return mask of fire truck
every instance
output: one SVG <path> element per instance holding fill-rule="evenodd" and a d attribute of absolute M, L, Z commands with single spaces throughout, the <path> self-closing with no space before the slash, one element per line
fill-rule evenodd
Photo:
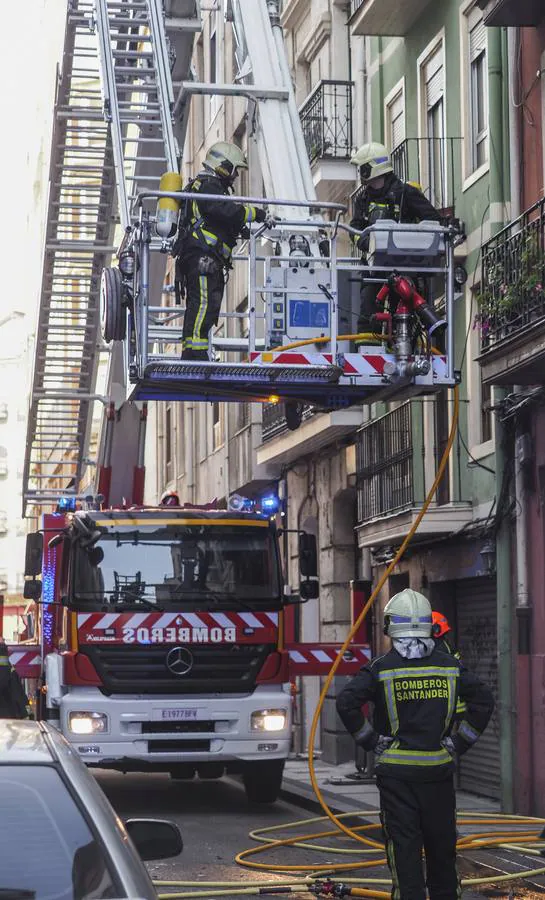
<path fill-rule="evenodd" d="M 299 602 L 316 600 L 318 592 L 316 543 L 313 535 L 299 533 L 300 582 L 298 595 L 287 592 L 283 583 L 277 526 L 273 518 L 255 512 L 162 507 L 129 509 L 85 510 L 43 516 L 43 529 L 27 536 L 25 596 L 35 602 L 28 623 L 32 641 L 11 647 L 11 657 L 36 702 L 36 716 L 55 725 L 89 766 L 127 771 L 165 771 L 175 779 L 220 777 L 225 773 L 240 772 L 249 801 L 267 803 L 277 798 L 291 741 L 292 719 L 291 685 L 297 674 L 325 674 L 335 658 L 335 646 L 311 646 L 290 641 L 290 613 Z M 341 673 L 354 672 L 368 658 L 368 646 L 354 646 L 343 663 Z"/>
<path fill-rule="evenodd" d="M 41 516 L 40 526 L 27 540 L 25 597 L 31 601 L 24 640 L 11 648 L 11 658 L 36 700 L 36 715 L 55 723 L 88 765 L 122 769 L 166 770 L 174 777 L 220 777 L 224 771 L 241 771 L 250 800 L 272 801 L 276 797 L 290 743 L 291 713 L 290 683 L 297 675 L 326 675 L 335 658 L 335 646 L 297 643 L 294 614 L 300 601 L 317 602 L 316 550 L 311 536 L 299 535 L 301 580 L 297 594 L 282 583 L 278 535 L 272 519 L 252 512 L 143 507 L 147 408 L 149 402 L 283 403 L 288 428 L 298 428 L 305 403 L 322 410 L 429 394 L 458 383 L 454 350 L 455 247 L 460 233 L 450 222 L 405 225 L 385 220 L 368 229 L 368 266 L 345 252 L 351 228 L 341 221 L 346 206 L 318 199 L 285 52 L 280 0 L 230 0 L 218 5 L 235 36 L 237 73 L 230 84 L 198 82 L 191 62 L 195 35 L 203 32 L 200 0 L 68 0 L 63 60 L 57 86 L 43 272 L 23 480 L 23 515 Z M 193 195 L 183 192 L 180 172 L 192 98 L 204 95 L 244 98 L 252 126 L 247 145 L 259 159 L 265 196 L 231 196 L 232 200 L 269 205 L 270 226 L 250 227 L 245 249 L 232 258 L 247 286 L 248 334 L 211 333 L 208 362 L 180 360 L 182 305 L 169 302 L 166 263 L 180 206 Z M 351 335 L 357 313 L 341 314 L 340 296 L 359 276 L 382 283 L 381 334 Z M 93 493 L 105 497 L 99 508 L 66 509 L 84 489 L 94 401 L 104 403 Z M 436 312 L 404 274 L 436 281 L 442 301 Z M 369 655 L 366 644 L 354 645 L 338 674 L 354 672 Z M 97 395 L 99 355 L 109 344 L 107 389 Z M 366 339 L 356 351 L 351 338 Z"/>

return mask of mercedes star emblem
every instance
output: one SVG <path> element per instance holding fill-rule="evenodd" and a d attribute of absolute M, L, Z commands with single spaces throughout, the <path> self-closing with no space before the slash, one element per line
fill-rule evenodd
<path fill-rule="evenodd" d="M 189 649 L 182 647 L 175 647 L 168 652 L 166 659 L 166 663 L 167 667 L 171 673 L 177 676 L 185 676 L 191 671 L 194 661 L 193 656 Z"/>

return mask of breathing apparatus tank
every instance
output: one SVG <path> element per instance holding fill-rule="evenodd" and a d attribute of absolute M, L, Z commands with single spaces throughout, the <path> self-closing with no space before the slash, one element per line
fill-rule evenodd
<path fill-rule="evenodd" d="M 181 204 L 178 200 L 168 197 L 160 197 L 157 204 L 156 221 L 156 230 L 158 235 L 165 240 L 173 237 L 176 231 L 178 216 Z M 180 174 L 175 172 L 167 172 L 162 175 L 159 187 L 159 191 L 177 192 L 182 190 L 182 178 Z"/>

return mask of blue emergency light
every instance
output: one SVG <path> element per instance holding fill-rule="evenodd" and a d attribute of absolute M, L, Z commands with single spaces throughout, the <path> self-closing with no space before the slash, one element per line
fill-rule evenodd
<path fill-rule="evenodd" d="M 76 510 L 76 497 L 70 497 L 66 496 L 59 498 L 57 503 L 56 512 L 61 513 L 68 512 L 72 512 Z"/>
<path fill-rule="evenodd" d="M 267 495 L 261 499 L 261 508 L 264 513 L 271 514 L 278 512 L 280 505 L 280 501 L 277 495 Z"/>

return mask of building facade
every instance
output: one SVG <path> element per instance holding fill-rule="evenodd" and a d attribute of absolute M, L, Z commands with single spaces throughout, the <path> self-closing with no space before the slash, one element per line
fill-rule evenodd
<path fill-rule="evenodd" d="M 505 644 L 505 619 L 515 611 L 506 594 L 515 583 L 514 544 L 505 549 L 512 516 L 505 473 L 504 424 L 497 408 L 503 389 L 482 363 L 492 325 L 487 310 L 490 246 L 513 217 L 511 131 L 509 29 L 490 25 L 483 0 L 446 0 L 441 4 L 364 0 L 285 0 L 281 13 L 285 44 L 318 198 L 346 203 L 357 188 L 356 171 L 349 161 L 354 149 L 366 140 L 383 141 L 392 152 L 394 169 L 401 179 L 416 181 L 443 216 L 463 222 L 465 238 L 455 250 L 460 269 L 456 300 L 456 367 L 461 373 L 459 426 L 446 472 L 414 541 L 382 590 L 371 619 L 369 634 L 375 653 L 383 647 L 379 613 L 389 595 L 407 585 L 424 592 L 449 617 L 462 657 L 490 683 L 498 699 L 498 711 L 481 743 L 460 765 L 460 786 L 502 799 L 506 808 L 531 809 L 512 785 L 517 760 L 507 750 L 516 725 L 512 680 L 504 660 L 518 655 Z M 351 621 L 350 582 L 367 596 L 402 542 L 431 487 L 452 426 L 453 398 L 444 391 L 434 397 L 327 412 L 305 407 L 300 429 L 288 430 L 282 404 L 157 404 L 150 455 L 156 477 L 147 483 L 150 501 L 167 488 L 177 488 L 183 501 L 204 502 L 237 492 L 254 497 L 274 489 L 282 500 L 282 524 L 315 532 L 320 550 L 320 600 L 296 607 L 292 636 L 305 641 L 339 641 L 345 637 Z M 249 155 L 250 171 L 239 186 L 241 194 L 261 195 L 262 183 L 252 124 L 242 100 L 211 95 L 193 98 L 183 172 L 186 179 L 197 173 L 207 146 L 217 139 L 235 140 Z M 524 47 L 520 94 L 532 117 L 521 114 L 520 148 L 526 148 L 533 174 L 524 167 L 519 197 L 522 211 L 543 196 L 543 168 L 528 151 L 542 122 L 541 80 L 526 94 L 540 65 L 543 28 L 520 34 L 519 45 Z M 197 81 L 233 82 L 238 69 L 230 24 L 219 10 L 205 13 L 205 27 L 195 46 L 194 68 Z M 323 758 L 330 762 L 349 760 L 355 753 L 334 712 L 336 684 L 326 703 L 319 738 Z M 246 290 L 235 273 L 228 286 L 219 336 L 242 337 L 245 333 Z M 320 687 L 319 679 L 306 679 L 300 684 L 294 750 L 304 753 Z M 535 491 L 528 499 L 528 528 L 536 529 L 542 515 L 537 434 L 542 428 L 542 411 L 536 405 L 531 434 L 535 436 Z M 351 329 L 358 306 L 358 285 L 347 280 L 341 284 L 344 325 Z M 284 563 L 288 582 L 297 585 L 296 543 L 290 534 L 285 538 Z M 528 573 L 542 586 L 541 551 L 529 551 Z M 532 750 L 522 738 L 518 750 L 530 773 Z M 543 602 L 533 607 L 534 627 L 545 627 Z M 535 692 L 543 658 L 532 655 Z M 173 304 L 172 293 L 165 293 L 163 303 Z M 517 733 L 531 733 L 528 722 Z"/>
<path fill-rule="evenodd" d="M 545 313 L 545 158 L 544 154 L 545 100 L 545 11 L 541 2 L 491 2 L 483 3 L 488 34 L 502 34 L 507 46 L 507 104 L 510 136 L 509 175 L 510 216 L 505 225 L 482 246 L 483 271 L 481 305 L 480 362 L 483 382 L 493 388 L 497 413 L 496 497 L 502 496 L 502 520 L 495 536 L 498 579 L 498 623 L 502 637 L 499 649 L 501 698 L 504 724 L 501 749 L 505 800 L 518 811 L 543 815 L 544 779 L 538 747 L 545 734 L 543 691 L 545 667 L 545 602 L 543 568 L 543 480 L 545 421 L 543 413 L 543 344 Z"/>

